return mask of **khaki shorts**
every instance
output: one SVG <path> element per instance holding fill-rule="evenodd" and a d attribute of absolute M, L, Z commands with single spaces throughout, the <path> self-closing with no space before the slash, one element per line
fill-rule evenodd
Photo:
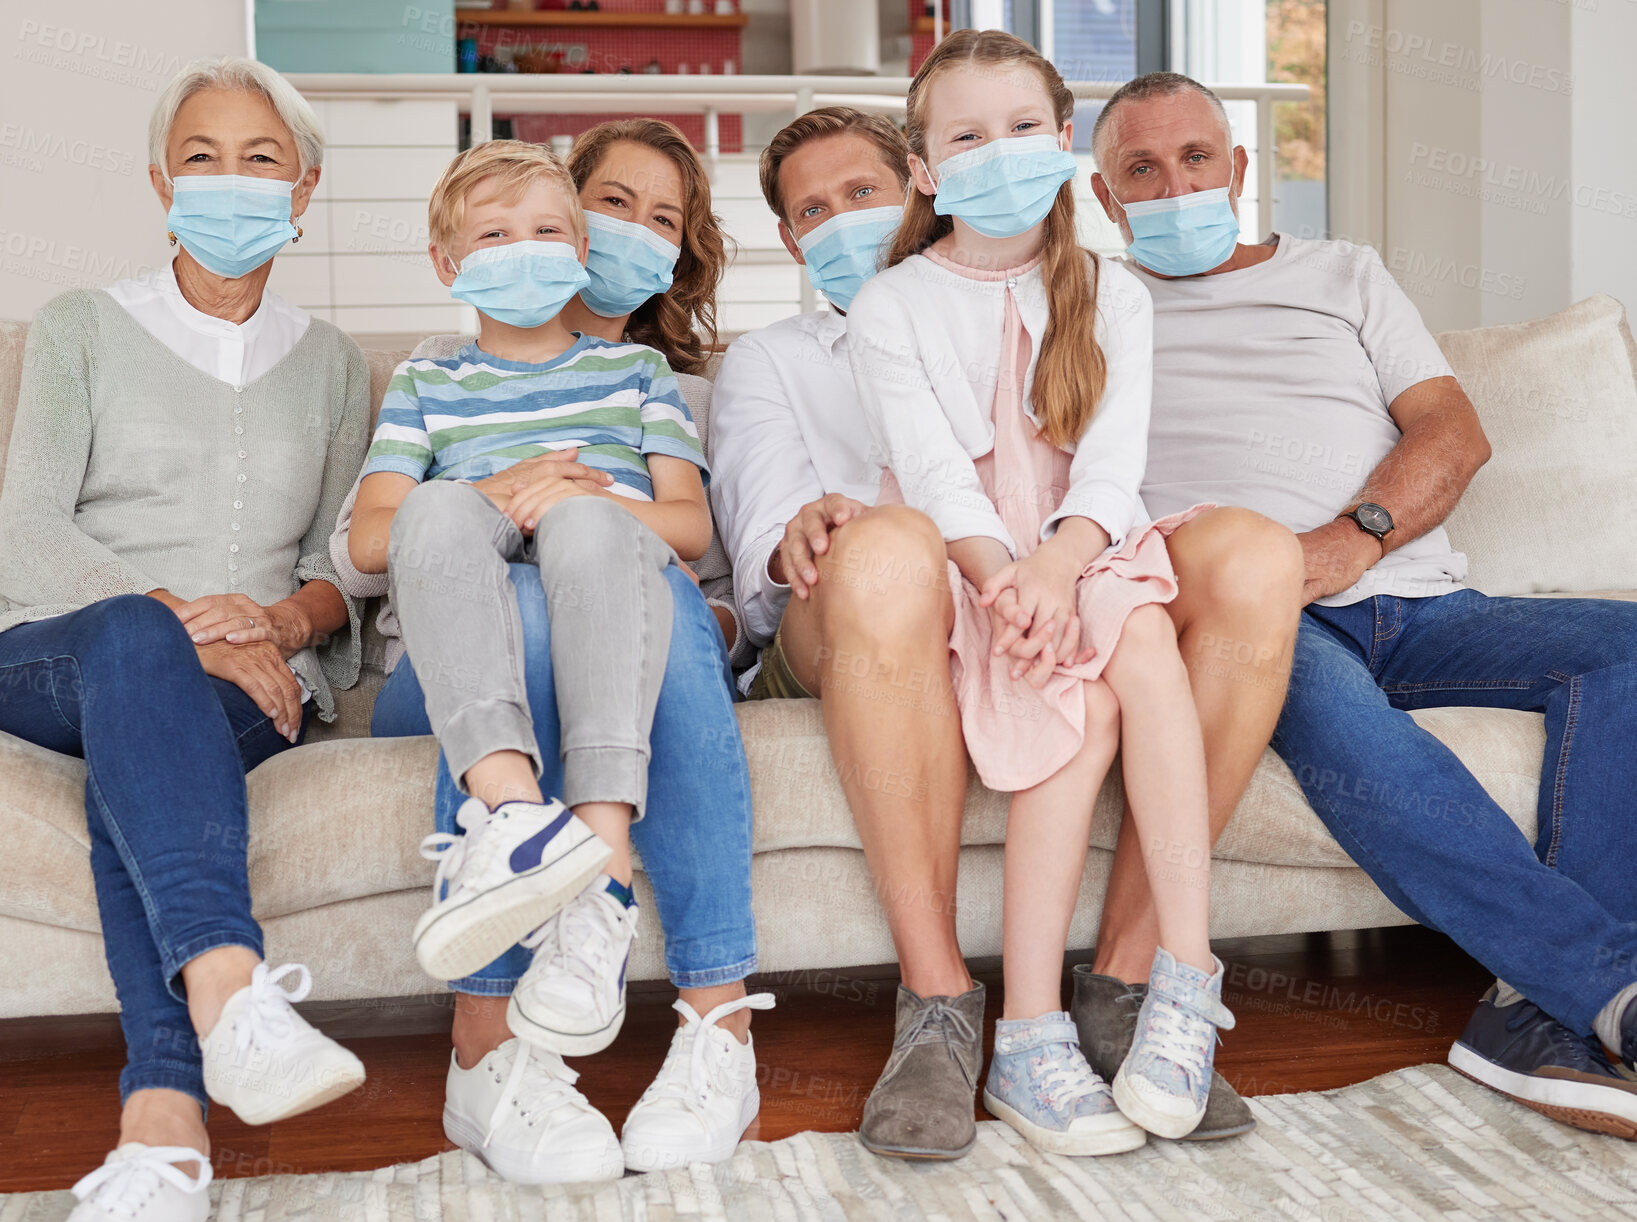
<path fill-rule="evenodd" d="M 773 640 L 760 654 L 760 669 L 747 695 L 747 700 L 776 699 L 813 699 L 818 698 L 798 681 L 791 669 L 783 647 L 782 622 Z"/>

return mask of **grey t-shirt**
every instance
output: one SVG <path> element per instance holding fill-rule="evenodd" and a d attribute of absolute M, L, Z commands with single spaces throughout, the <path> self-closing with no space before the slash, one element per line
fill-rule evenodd
<path fill-rule="evenodd" d="M 1340 241 L 1305 240 L 1275 233 L 1276 252 L 1259 265 L 1216 275 L 1167 280 L 1128 263 L 1151 292 L 1154 308 L 1154 381 L 1147 470 L 1141 492 L 1147 511 L 1157 518 L 1205 501 L 1251 508 L 1301 533 L 1324 525 L 1353 503 L 1366 478 L 1402 436 L 1387 408 L 1400 393 L 1422 381 L 1453 373 L 1413 305 L 1371 248 Z M 1345 605 L 1379 593 L 1416 598 L 1458 589 L 1467 567 L 1440 526 L 1390 553 L 1348 590 L 1320 601 L 1327 605 Z"/>

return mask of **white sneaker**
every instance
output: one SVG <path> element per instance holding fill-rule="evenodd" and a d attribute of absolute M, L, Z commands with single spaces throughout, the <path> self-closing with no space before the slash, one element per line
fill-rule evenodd
<path fill-rule="evenodd" d="M 79 1180 L 71 1189 L 79 1202 L 68 1217 L 68 1222 L 203 1222 L 211 1215 L 208 1188 L 214 1173 L 209 1159 L 198 1150 L 182 1147 L 153 1147 L 131 1141 L 110 1152 L 103 1165 Z M 187 1175 L 174 1164 L 196 1161 L 201 1168 L 196 1176 Z"/>
<path fill-rule="evenodd" d="M 507 1022 L 514 1035 L 536 1046 L 564 1056 L 592 1055 L 610 1046 L 620 1029 L 626 1012 L 626 969 L 638 922 L 638 905 L 625 905 L 606 889 L 613 880 L 601 874 L 553 918 L 523 939 L 523 945 L 535 948 L 533 961 L 513 991 L 507 1009 Z"/>
<path fill-rule="evenodd" d="M 251 983 L 229 998 L 214 1029 L 201 1040 L 204 1082 L 209 1098 L 230 1108 L 246 1124 L 259 1125 L 290 1117 L 339 1098 L 363 1083 L 366 1071 L 356 1055 L 311 1027 L 294 1009 L 292 1003 L 305 999 L 311 991 L 312 977 L 304 964 L 286 964 L 271 972 L 264 962 L 255 967 Z M 293 992 L 277 986 L 278 982 L 294 972 L 300 980 Z"/>
<path fill-rule="evenodd" d="M 753 1043 L 743 1043 L 716 1025 L 721 1018 L 745 1008 L 764 1010 L 774 1008 L 774 995 L 760 993 L 719 1005 L 702 1018 L 680 998 L 673 1006 L 688 1019 L 675 1034 L 659 1074 L 632 1109 L 624 1125 L 621 1144 L 627 1169 L 642 1172 L 663 1170 L 700 1162 L 719 1162 L 729 1157 L 760 1108 Z"/>
<path fill-rule="evenodd" d="M 565 1183 L 617 1179 L 623 1174 L 623 1157 L 611 1124 L 573 1086 L 578 1076 L 556 1054 L 534 1049 L 514 1037 L 492 1051 L 470 1070 L 461 1069 L 453 1054 L 447 1081 L 443 1125 L 448 1139 L 473 1154 L 504 1179 L 521 1184 Z"/>
<path fill-rule="evenodd" d="M 416 954 L 425 971 L 438 980 L 460 979 L 487 965 L 562 908 L 602 870 L 612 851 L 590 828 L 554 799 L 542 804 L 508 801 L 491 813 L 481 800 L 467 799 L 456 815 L 465 836 L 437 832 L 422 840 L 421 855 L 438 862 L 433 906 L 418 919 L 413 935 Z"/>

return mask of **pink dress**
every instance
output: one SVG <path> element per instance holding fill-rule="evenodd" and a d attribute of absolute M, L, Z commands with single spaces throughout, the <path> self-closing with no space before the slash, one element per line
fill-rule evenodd
<path fill-rule="evenodd" d="M 1095 650 L 1092 660 L 1080 665 L 1059 665 L 1040 690 L 1010 676 L 1011 656 L 992 656 L 991 612 L 978 604 L 979 591 L 950 561 L 949 574 L 956 620 L 950 638 L 952 678 L 968 752 L 985 786 L 1006 793 L 1029 788 L 1051 777 L 1074 757 L 1085 739 L 1085 708 L 1081 682 L 1099 678 L 1119 640 L 1126 617 L 1139 606 L 1172 602 L 1178 589 L 1164 540 L 1174 529 L 1212 506 L 1202 505 L 1132 529 L 1119 549 L 1099 556 L 1082 572 L 1077 588 L 1082 647 Z M 1072 455 L 1045 442 L 1023 409 L 1023 391 L 1033 343 L 1024 328 L 1010 287 L 1006 288 L 1001 364 L 992 411 L 996 431 L 993 450 L 973 460 L 979 477 L 1016 544 L 1020 560 L 1038 547 L 1040 529 L 1067 493 Z M 971 279 L 996 281 L 1025 275 L 1039 260 L 1006 271 L 983 271 L 955 264 L 931 249 L 921 253 L 941 267 Z M 889 471 L 884 478 L 879 503 L 902 502 L 902 493 Z"/>

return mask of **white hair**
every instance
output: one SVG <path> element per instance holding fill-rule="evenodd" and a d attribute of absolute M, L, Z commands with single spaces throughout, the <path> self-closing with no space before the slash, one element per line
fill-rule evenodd
<path fill-rule="evenodd" d="M 317 118 L 309 103 L 275 70 L 258 61 L 237 57 L 196 60 L 186 66 L 165 88 L 151 116 L 149 126 L 149 159 L 170 180 L 166 151 L 178 111 L 186 100 L 202 90 L 217 89 L 258 94 L 265 99 L 289 130 L 295 142 L 298 161 L 298 180 L 311 168 L 322 164 L 324 137 Z"/>

